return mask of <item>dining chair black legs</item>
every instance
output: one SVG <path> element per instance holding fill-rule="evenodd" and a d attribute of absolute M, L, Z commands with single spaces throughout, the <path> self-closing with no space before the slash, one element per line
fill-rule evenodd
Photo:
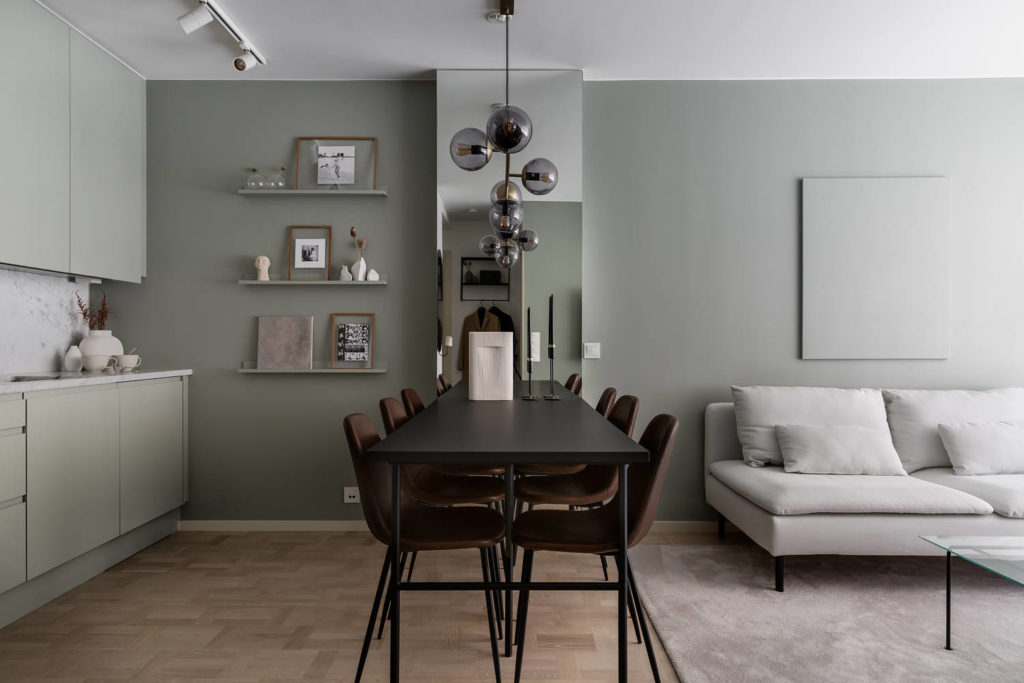
<path fill-rule="evenodd" d="M 406 581 L 411 581 L 413 570 L 418 553 L 417 551 L 413 551 L 410 558 L 410 562 L 408 571 Z"/>
<path fill-rule="evenodd" d="M 377 635 L 377 639 L 381 640 L 386 621 L 390 620 L 391 616 L 391 596 L 389 592 L 385 597 L 381 613 L 381 618 Z M 402 552 L 400 559 L 400 565 L 398 573 L 399 580 L 405 572 L 405 568 L 408 556 L 408 552 Z"/>
<path fill-rule="evenodd" d="M 639 601 L 635 578 L 632 571 L 632 566 L 627 566 L 627 604 L 630 616 L 633 621 L 637 642 L 644 644 L 651 668 L 654 681 L 660 683 L 660 675 L 646 619 Z M 519 593 L 515 639 L 516 651 L 515 682 L 519 683 L 521 679 L 523 655 L 529 603 L 529 590 L 524 590 Z M 522 581 L 529 582 L 532 578 L 533 556 L 534 550 L 523 550 Z M 613 554 L 617 567 L 619 567 L 618 554 Z"/>
<path fill-rule="evenodd" d="M 359 683 L 365 664 L 376 618 L 384 587 L 385 586 L 391 563 L 391 557 L 390 553 L 385 553 L 385 557 L 366 630 L 361 651 L 356 675 L 355 679 L 355 683 Z"/>
<path fill-rule="evenodd" d="M 485 589 L 484 594 L 486 604 L 491 650 L 496 683 L 500 683 L 501 679 L 501 675 L 497 641 L 495 611 L 492 605 L 492 599 L 497 600 L 498 596 L 497 591 L 486 591 Z M 491 561 L 489 549 L 481 548 L 480 553 L 481 565 L 483 580 L 488 582 L 491 571 Z"/>

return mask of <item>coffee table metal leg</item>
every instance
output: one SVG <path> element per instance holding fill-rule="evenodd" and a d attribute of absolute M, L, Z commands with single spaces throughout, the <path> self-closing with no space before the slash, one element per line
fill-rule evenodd
<path fill-rule="evenodd" d="M 951 645 L 951 552 L 947 550 L 946 563 L 946 639 L 945 650 L 952 650 Z"/>
<path fill-rule="evenodd" d="M 397 683 L 400 679 L 399 666 L 400 644 L 400 594 L 399 585 L 401 578 L 401 571 L 392 570 L 390 586 L 391 594 L 390 672 L 390 679 L 393 683 Z M 392 526 L 391 551 L 393 568 L 400 567 L 400 517 L 401 501 L 400 464 L 392 464 Z"/>

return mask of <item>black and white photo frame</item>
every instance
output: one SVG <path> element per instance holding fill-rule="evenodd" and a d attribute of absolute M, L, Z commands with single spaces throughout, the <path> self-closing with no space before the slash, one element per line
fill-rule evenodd
<path fill-rule="evenodd" d="M 296 280 L 321 281 L 330 279 L 331 266 L 332 226 L 289 226 L 288 231 L 289 250 L 288 265 L 288 280 Z"/>
<path fill-rule="evenodd" d="M 336 313 L 332 315 L 331 332 L 331 367 L 335 369 L 345 369 L 349 368 L 372 369 L 374 361 L 375 321 L 375 313 Z"/>

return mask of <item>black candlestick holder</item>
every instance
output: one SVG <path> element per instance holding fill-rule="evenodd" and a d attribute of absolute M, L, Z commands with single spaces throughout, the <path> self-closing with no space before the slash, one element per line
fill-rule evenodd
<path fill-rule="evenodd" d="M 527 360 L 528 380 L 528 394 L 521 396 L 522 400 L 531 401 L 535 401 L 541 398 L 539 395 L 535 395 L 533 389 L 533 382 L 532 378 L 533 368 L 533 360 Z"/>
<path fill-rule="evenodd" d="M 554 361 L 553 357 L 549 357 L 550 374 L 549 385 L 550 393 L 544 396 L 544 399 L 550 401 L 555 401 L 560 400 L 560 396 L 557 395 L 555 390 L 554 371 Z M 550 345 L 550 349 L 554 347 L 554 345 Z"/>

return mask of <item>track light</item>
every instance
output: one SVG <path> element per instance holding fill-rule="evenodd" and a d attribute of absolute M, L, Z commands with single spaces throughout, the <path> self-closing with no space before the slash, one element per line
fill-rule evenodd
<path fill-rule="evenodd" d="M 215 0 L 197 0 L 198 7 L 177 19 L 186 34 L 190 34 L 216 19 L 243 51 L 242 55 L 236 58 L 233 63 L 237 71 L 244 71 L 252 68 L 257 64 L 267 64 L 266 59 L 252 44 L 237 26 L 220 7 Z"/>
<path fill-rule="evenodd" d="M 213 20 L 213 16 L 205 4 L 200 4 L 197 8 L 179 17 L 178 21 L 185 33 L 190 34 L 209 23 Z"/>
<path fill-rule="evenodd" d="M 239 71 L 244 71 L 257 65 L 258 61 L 252 53 L 246 49 L 241 56 L 235 58 L 233 62 L 235 68 Z"/>

